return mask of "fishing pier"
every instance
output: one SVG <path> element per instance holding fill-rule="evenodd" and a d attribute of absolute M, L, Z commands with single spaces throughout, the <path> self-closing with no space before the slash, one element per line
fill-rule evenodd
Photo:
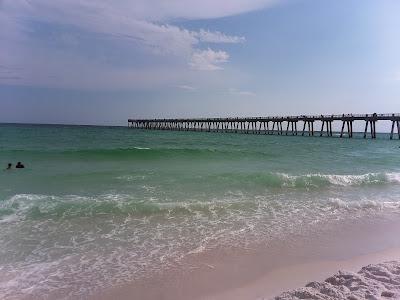
<path fill-rule="evenodd" d="M 324 136 L 331 137 L 335 135 L 332 129 L 333 122 L 341 122 L 341 130 L 337 132 L 337 136 L 352 138 L 354 122 L 364 122 L 364 138 L 376 139 L 376 123 L 379 121 L 391 122 L 390 139 L 396 138 L 400 140 L 400 114 L 353 114 L 331 115 L 311 115 L 289 116 L 235 118 L 199 118 L 165 119 L 128 119 L 128 127 L 137 129 L 156 130 L 188 131 L 211 132 L 217 132 L 255 134 L 278 135 Z"/>

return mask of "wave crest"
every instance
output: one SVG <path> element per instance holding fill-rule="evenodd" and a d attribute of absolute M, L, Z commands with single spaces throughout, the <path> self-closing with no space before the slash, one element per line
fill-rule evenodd
<path fill-rule="evenodd" d="M 173 217 L 184 215 L 213 214 L 217 211 L 221 212 L 226 211 L 227 207 L 235 205 L 236 202 L 228 201 L 203 202 L 199 201 L 187 202 L 167 202 L 163 203 L 150 200 L 139 200 L 129 195 L 121 194 L 108 194 L 95 197 L 89 197 L 74 195 L 57 196 L 51 195 L 23 194 L 17 194 L 4 201 L 0 202 L 0 223 L 3 223 L 27 218 L 34 219 L 58 219 L 80 217 L 90 217 L 102 215 L 142 217 L 158 216 Z"/>
<path fill-rule="evenodd" d="M 222 184 L 232 185 L 253 186 L 263 186 L 275 188 L 320 188 L 332 186 L 339 186 L 344 187 L 368 185 L 391 184 L 400 184 L 400 173 L 370 173 L 358 175 L 349 175 L 321 174 L 317 173 L 313 174 L 294 175 L 283 173 L 263 173 L 249 174 L 227 173 L 210 178 Z"/>
<path fill-rule="evenodd" d="M 282 178 L 287 181 L 287 183 L 295 185 L 301 184 L 308 185 L 314 185 L 318 186 L 322 184 L 327 184 L 339 186 L 355 186 L 359 185 L 380 184 L 391 183 L 400 184 L 400 173 L 366 173 L 368 174 L 354 175 L 343 175 L 327 174 L 329 175 L 321 174 L 310 174 L 294 176 L 293 175 L 281 174 Z"/>

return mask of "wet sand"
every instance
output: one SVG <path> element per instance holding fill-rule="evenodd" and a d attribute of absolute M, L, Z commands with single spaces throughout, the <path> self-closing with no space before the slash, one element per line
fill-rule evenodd
<path fill-rule="evenodd" d="M 267 299 L 276 296 L 285 291 L 303 286 L 311 281 L 322 281 L 341 269 L 355 272 L 365 265 L 400 259 L 400 216 L 393 215 L 387 218 L 369 218 L 364 220 L 343 222 L 332 227 L 318 232 L 306 232 L 281 241 L 274 241 L 266 245 L 255 245 L 246 249 L 215 249 L 192 255 L 173 268 L 161 274 L 125 285 L 100 292 L 92 297 L 95 299 L 162 299 L 166 300 L 207 299 Z"/>

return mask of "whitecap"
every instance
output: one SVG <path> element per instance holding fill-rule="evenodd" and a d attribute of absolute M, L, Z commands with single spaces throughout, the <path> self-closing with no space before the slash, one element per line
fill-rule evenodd
<path fill-rule="evenodd" d="M 299 175 L 292 175 L 284 173 L 276 173 L 283 181 L 283 186 L 294 187 L 297 185 L 302 183 L 306 185 L 316 186 L 320 185 L 319 180 L 324 180 L 329 183 L 333 185 L 342 186 L 353 186 L 367 184 L 391 183 L 400 184 L 400 173 L 377 173 L 355 174 L 323 174 L 319 173 Z"/>

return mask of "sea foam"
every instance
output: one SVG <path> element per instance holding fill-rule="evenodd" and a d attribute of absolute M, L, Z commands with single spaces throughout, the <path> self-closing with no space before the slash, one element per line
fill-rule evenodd
<path fill-rule="evenodd" d="M 371 185 L 376 184 L 400 184 L 400 173 L 369 173 L 356 175 L 356 174 L 341 175 L 339 174 L 323 174 L 317 173 L 311 174 L 297 175 L 293 175 L 282 173 L 277 173 L 277 176 L 281 177 L 284 186 L 320 186 L 328 184 L 328 185 L 345 186 Z"/>
<path fill-rule="evenodd" d="M 255 242 L 268 241 L 287 236 L 349 218 L 362 218 L 369 214 L 380 213 L 387 208 L 400 206 L 392 199 L 358 200 L 338 197 L 324 198 L 318 190 L 316 198 L 311 199 L 308 191 L 294 193 L 295 199 L 287 194 L 249 194 L 244 190 L 238 191 L 234 190 L 219 198 L 198 199 L 191 195 L 184 201 L 162 199 L 152 196 L 147 199 L 137 199 L 132 195 L 119 193 L 94 196 L 66 195 L 18 194 L 0 202 L 2 229 L 0 236 L 1 252 L 11 258 L 0 266 L 0 274 L 7 274 L 7 278 L 0 278 L 0 295 L 17 295 L 19 299 L 28 294 L 36 296 L 58 293 L 72 298 L 93 293 L 97 289 L 113 286 L 159 272 L 163 268 L 179 263 L 184 257 L 223 247 L 247 247 Z M 9 233 L 19 233 L 10 240 Z"/>

